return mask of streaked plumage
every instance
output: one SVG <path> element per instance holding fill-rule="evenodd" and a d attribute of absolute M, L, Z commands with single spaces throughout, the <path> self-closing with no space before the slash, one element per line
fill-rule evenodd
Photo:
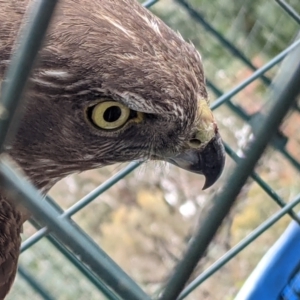
<path fill-rule="evenodd" d="M 59 180 L 69 174 L 103 166 L 110 164 L 138 159 L 156 159 L 168 161 L 191 171 L 207 175 L 206 187 L 210 185 L 220 176 L 224 162 L 224 151 L 215 121 L 207 103 L 207 95 L 201 59 L 193 45 L 187 43 L 170 29 L 160 20 L 133 0 L 62 0 L 59 4 L 44 46 L 40 53 L 39 61 L 30 81 L 30 85 L 26 95 L 26 103 L 25 114 L 15 140 L 8 146 L 7 151 L 21 167 L 29 179 L 45 193 Z M 0 204 L 0 298 L 4 298 L 14 279 L 17 262 L 21 226 L 28 216 L 1 197 Z M 29 0 L 0 0 L 0 79 L 8 65 L 16 36 L 27 5 L 33 2 Z M 103 130 L 92 124 L 91 117 L 96 105 L 106 100 L 115 101 L 130 109 L 130 116 L 124 125 L 116 130 Z"/>

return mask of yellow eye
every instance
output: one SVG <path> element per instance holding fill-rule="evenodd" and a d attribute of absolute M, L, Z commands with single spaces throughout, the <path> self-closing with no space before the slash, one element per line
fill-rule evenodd
<path fill-rule="evenodd" d="M 117 102 L 111 101 L 107 101 L 98 104 L 92 108 L 91 117 L 92 122 L 98 127 L 102 128 L 103 129 L 115 129 L 119 128 L 124 125 L 129 118 L 130 114 L 130 109 L 127 107 Z"/>

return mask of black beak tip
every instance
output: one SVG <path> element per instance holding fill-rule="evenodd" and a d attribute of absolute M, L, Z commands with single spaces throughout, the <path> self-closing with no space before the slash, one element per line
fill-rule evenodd
<path fill-rule="evenodd" d="M 204 190 L 210 187 L 218 180 L 222 173 L 224 168 L 225 162 L 225 149 L 221 137 L 218 135 L 208 144 L 201 155 L 201 159 L 203 163 L 202 168 L 202 174 L 206 177 L 205 183 L 202 189 Z"/>
<path fill-rule="evenodd" d="M 202 190 L 204 190 L 210 187 L 218 180 L 222 173 L 223 171 L 224 165 L 223 163 L 223 167 L 219 166 L 214 169 L 212 173 L 207 174 L 203 174 L 205 177 L 205 182 L 203 187 Z M 225 163 L 225 160 L 224 161 Z"/>

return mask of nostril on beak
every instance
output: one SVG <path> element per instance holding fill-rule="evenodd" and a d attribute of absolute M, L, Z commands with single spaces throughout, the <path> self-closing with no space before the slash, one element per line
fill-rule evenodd
<path fill-rule="evenodd" d="M 196 138 L 191 138 L 193 139 L 190 139 L 188 143 L 191 148 L 199 148 L 201 144 L 202 144 L 200 140 Z"/>

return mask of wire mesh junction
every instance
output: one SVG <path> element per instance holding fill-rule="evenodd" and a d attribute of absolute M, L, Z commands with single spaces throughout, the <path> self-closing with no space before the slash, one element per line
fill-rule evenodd
<path fill-rule="evenodd" d="M 212 275 L 283 216 L 287 214 L 300 224 L 300 220 L 292 208 L 300 202 L 300 195 L 288 203 L 265 182 L 253 169 L 265 148 L 269 143 L 287 159 L 296 169 L 300 170 L 300 163 L 286 149 L 287 139 L 279 133 L 278 126 L 290 108 L 300 111 L 295 100 L 299 92 L 298 78 L 300 78 L 300 39 L 296 38 L 294 42 L 258 70 L 244 53 L 240 50 L 206 20 L 201 13 L 185 0 L 175 0 L 179 5 L 219 43 L 235 57 L 254 72 L 234 88 L 226 92 L 217 87 L 213 80 L 207 79 L 208 86 L 218 99 L 211 104 L 214 110 L 224 105 L 246 122 L 250 123 L 255 134 L 255 139 L 246 152 L 245 158 L 241 158 L 229 145 L 225 143 L 227 154 L 238 164 L 225 182 L 221 193 L 216 193 L 211 201 L 212 204 L 199 224 L 199 228 L 194 234 L 182 259 L 178 264 L 163 290 L 159 293 L 158 298 L 164 300 L 183 299 L 205 280 Z M 109 299 L 145 300 L 150 298 L 94 241 L 87 236 L 71 218 L 75 214 L 91 203 L 98 196 L 106 191 L 116 183 L 143 163 L 134 161 L 65 211 L 57 205 L 53 199 L 47 197 L 45 203 L 37 191 L 16 174 L 8 162 L 2 159 L 0 166 L 1 185 L 8 190 L 12 199 L 18 198 L 33 214 L 32 224 L 39 230 L 22 244 L 21 253 L 45 237 L 91 282 Z M 282 209 L 268 219 L 195 279 L 185 287 L 187 281 L 198 262 L 203 255 L 248 177 L 252 178 Z M 0 144 L 3 149 L 7 131 L 12 122 L 12 118 L 20 101 L 23 90 L 57 1 L 37 1 L 37 8 L 33 11 L 31 20 L 23 34 L 18 53 L 13 57 L 11 65 L 7 73 L 7 81 L 2 90 L 1 102 L 3 107 L 10 112 L 8 119 L 0 120 Z M 272 104 L 267 115 L 249 115 L 238 105 L 233 102 L 232 98 L 256 80 L 260 80 L 268 87 L 272 81 L 266 74 L 283 60 L 288 54 L 289 58 L 283 64 L 281 74 L 273 84 Z M 24 267 L 20 266 L 18 272 L 43 299 L 55 299 L 36 277 L 28 273 Z M 278 4 L 300 25 L 300 18 L 295 9 L 285 1 L 277 0 Z M 149 7 L 159 1 L 145 1 L 144 6 Z M 30 67 L 24 68 L 24 63 Z"/>

